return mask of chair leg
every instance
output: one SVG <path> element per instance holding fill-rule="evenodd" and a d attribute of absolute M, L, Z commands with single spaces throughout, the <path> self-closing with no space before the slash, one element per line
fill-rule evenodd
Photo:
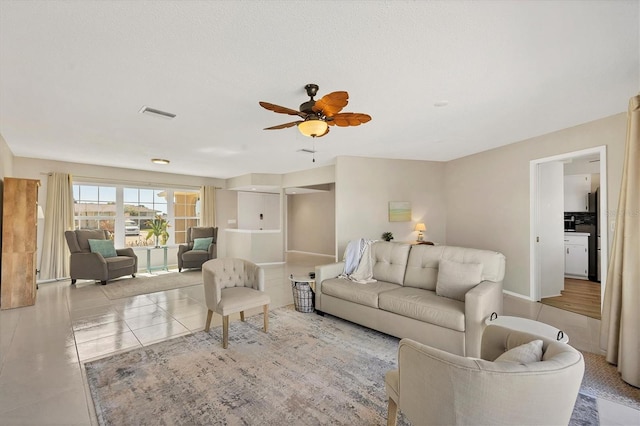
<path fill-rule="evenodd" d="M 240 317 L 241 321 L 243 321 L 244 323 L 245 319 L 245 316 L 244 311 L 241 311 L 240 313 Z"/>
<path fill-rule="evenodd" d="M 73 285 L 77 283 L 76 282 L 77 280 L 72 278 L 71 280 L 71 284 Z"/>
<path fill-rule="evenodd" d="M 396 426 L 397 420 L 397 414 L 398 408 L 396 403 L 392 398 L 388 398 L 388 413 L 387 426 Z"/>
<path fill-rule="evenodd" d="M 106 285 L 107 283 L 107 281 L 106 280 L 102 280 L 101 283 L 101 285 Z"/>
<path fill-rule="evenodd" d="M 223 316 L 223 348 L 227 350 L 228 344 L 228 336 L 229 320 L 229 316 L 227 315 L 228 316 Z"/>
<path fill-rule="evenodd" d="M 212 320 L 213 311 L 212 310 L 208 310 L 207 317 L 204 330 L 205 332 L 209 332 L 211 320 Z"/>
<path fill-rule="evenodd" d="M 263 307 L 264 323 L 264 329 L 265 333 L 268 332 L 269 317 L 268 314 L 268 305 L 264 305 Z"/>

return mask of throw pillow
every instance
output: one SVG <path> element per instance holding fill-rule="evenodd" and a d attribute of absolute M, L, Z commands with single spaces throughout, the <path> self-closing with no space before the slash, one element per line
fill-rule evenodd
<path fill-rule="evenodd" d="M 193 250 L 202 250 L 206 251 L 210 248 L 209 247 L 213 240 L 213 237 L 209 237 L 205 238 L 195 238 L 194 241 Z"/>
<path fill-rule="evenodd" d="M 101 254 L 105 258 L 116 257 L 117 253 L 115 249 L 113 241 L 111 240 L 88 239 L 89 246 L 92 253 L 97 253 Z"/>
<path fill-rule="evenodd" d="M 481 282 L 483 265 L 472 263 L 462 263 L 444 259 L 439 260 L 439 267 L 436 285 L 436 295 L 445 297 L 462 301 L 464 302 L 466 292 L 474 287 Z"/>
<path fill-rule="evenodd" d="M 543 340 L 535 340 L 525 344 L 521 345 L 511 349 L 496 358 L 494 362 L 509 362 L 522 364 L 524 365 L 530 363 L 541 361 L 542 358 Z"/>

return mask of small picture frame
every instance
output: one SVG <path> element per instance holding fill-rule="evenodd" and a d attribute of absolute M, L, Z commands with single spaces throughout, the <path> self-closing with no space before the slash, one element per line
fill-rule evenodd
<path fill-rule="evenodd" d="M 411 203 L 404 201 L 390 201 L 389 204 L 389 222 L 402 222 L 411 221 Z"/>

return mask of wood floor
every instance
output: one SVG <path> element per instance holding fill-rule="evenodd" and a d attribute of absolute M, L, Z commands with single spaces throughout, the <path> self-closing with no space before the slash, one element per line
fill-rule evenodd
<path fill-rule="evenodd" d="M 561 292 L 561 296 L 545 298 L 541 299 L 541 303 L 594 318 L 601 319 L 600 305 L 601 295 L 600 293 L 601 289 L 600 283 L 584 280 L 565 278 L 565 289 Z"/>

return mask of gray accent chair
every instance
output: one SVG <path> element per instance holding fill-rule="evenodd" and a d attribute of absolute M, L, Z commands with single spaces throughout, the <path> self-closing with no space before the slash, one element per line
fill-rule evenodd
<path fill-rule="evenodd" d="M 93 239 L 105 240 L 109 238 L 109 232 L 105 230 L 76 230 L 74 231 L 65 231 L 65 237 L 71 253 L 70 260 L 70 268 L 71 284 L 75 284 L 78 279 L 92 279 L 101 281 L 101 285 L 105 285 L 109 280 L 127 275 L 135 276 L 138 266 L 138 259 L 132 248 L 116 249 L 117 257 L 104 258 L 101 254 L 91 252 L 88 240 Z"/>
<path fill-rule="evenodd" d="M 179 245 L 177 257 L 178 257 L 178 264 L 179 272 L 181 272 L 183 268 L 201 268 L 204 263 L 209 260 L 217 258 L 217 239 L 218 227 L 191 227 L 187 229 L 187 244 Z M 213 240 L 207 251 L 199 250 L 193 250 L 194 240 L 197 238 L 207 238 L 212 236 Z"/>
<path fill-rule="evenodd" d="M 264 272 L 263 268 L 249 261 L 236 258 L 221 258 L 207 261 L 202 267 L 203 282 L 206 302 L 208 312 L 204 332 L 209 331 L 213 313 L 215 312 L 221 315 L 223 320 L 223 349 L 228 347 L 229 316 L 239 312 L 241 321 L 245 321 L 245 310 L 263 307 L 264 321 L 264 332 L 268 332 L 268 309 L 271 297 L 264 292 Z"/>
<path fill-rule="evenodd" d="M 582 381 L 585 366 L 582 354 L 569 345 L 531 334 L 513 330 L 495 325 L 486 326 L 482 337 L 481 358 L 468 358 L 442 351 L 409 339 L 401 339 L 398 351 L 398 369 L 387 372 L 385 380 L 389 406 L 388 415 L 388 425 L 395 425 L 398 408 L 411 423 L 423 425 L 565 425 L 569 423 Z M 525 364 L 514 362 L 492 362 L 507 350 L 538 339 L 543 341 L 542 360 Z"/>

